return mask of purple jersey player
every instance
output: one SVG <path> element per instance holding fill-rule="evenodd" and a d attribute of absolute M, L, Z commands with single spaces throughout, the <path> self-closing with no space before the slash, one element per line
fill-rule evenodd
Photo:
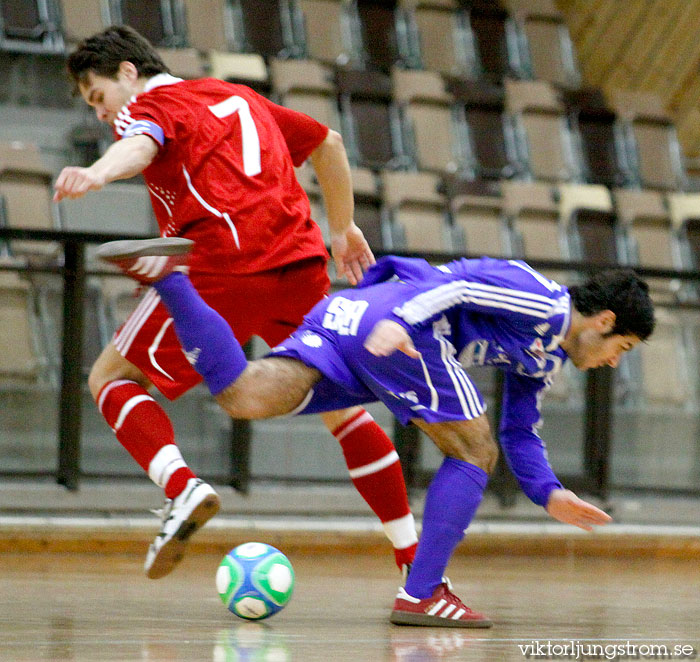
<path fill-rule="evenodd" d="M 462 259 L 434 268 L 423 260 L 385 257 L 369 270 L 357 290 L 343 290 L 314 306 L 299 329 L 264 359 L 248 362 L 227 324 L 201 300 L 185 275 L 178 272 L 189 250 L 189 242 L 180 238 L 104 244 L 98 254 L 134 277 L 153 285 L 171 314 L 180 342 L 220 405 L 234 418 L 255 419 L 293 413 L 313 413 L 381 400 L 402 423 L 413 423 L 428 435 L 446 457 L 427 491 L 422 532 L 416 556 L 404 587 L 399 589 L 390 621 L 397 624 L 461 627 L 491 627 L 490 619 L 464 605 L 443 577 L 448 561 L 475 514 L 498 453 L 485 413 L 483 398 L 463 368 L 467 365 L 492 365 L 506 372 L 500 441 L 509 464 L 527 496 L 557 520 L 590 530 L 611 520 L 607 514 L 563 488 L 548 463 L 545 446 L 537 433 L 540 397 L 567 358 L 580 370 L 605 365 L 616 366 L 621 355 L 652 334 L 654 324 L 653 308 L 646 284 L 630 271 L 602 272 L 583 285 L 567 288 L 549 280 L 519 260 Z"/>

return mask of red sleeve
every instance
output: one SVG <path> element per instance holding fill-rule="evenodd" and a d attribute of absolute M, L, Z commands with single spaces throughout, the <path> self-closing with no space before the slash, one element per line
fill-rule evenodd
<path fill-rule="evenodd" d="M 304 114 L 273 103 L 264 97 L 260 96 L 275 120 L 283 135 L 295 167 L 300 167 L 313 151 L 321 144 L 328 134 L 329 128 Z"/>

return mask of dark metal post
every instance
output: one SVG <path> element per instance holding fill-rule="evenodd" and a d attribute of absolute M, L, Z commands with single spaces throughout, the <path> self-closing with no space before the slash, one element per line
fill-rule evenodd
<path fill-rule="evenodd" d="M 85 273 L 84 256 L 84 244 L 79 241 L 67 240 L 64 247 L 62 359 L 59 416 L 59 437 L 57 482 L 72 490 L 78 490 L 80 468 L 81 396 L 83 325 L 83 302 Z"/>
<path fill-rule="evenodd" d="M 400 459 L 406 485 L 409 492 L 413 489 L 418 486 L 418 479 L 420 455 L 420 430 L 414 425 L 403 426 L 396 420 L 394 421 L 393 440 L 395 447 Z"/>
<path fill-rule="evenodd" d="M 251 421 L 232 419 L 230 430 L 230 474 L 229 485 L 242 494 L 247 494 L 249 490 L 251 474 L 250 467 Z M 250 360 L 252 356 L 251 344 L 247 343 L 243 348 L 246 357 Z"/>
<path fill-rule="evenodd" d="M 613 369 L 608 366 L 587 371 L 586 379 L 586 398 L 584 452 L 584 467 L 589 488 L 595 495 L 603 498 L 607 497 L 609 474 L 609 463 L 611 439 L 614 377 Z"/>

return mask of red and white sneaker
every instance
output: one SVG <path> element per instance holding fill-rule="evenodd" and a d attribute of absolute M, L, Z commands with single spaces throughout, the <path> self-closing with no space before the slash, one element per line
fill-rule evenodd
<path fill-rule="evenodd" d="M 493 625 L 492 621 L 482 614 L 474 611 L 469 608 L 455 595 L 450 591 L 451 587 L 447 582 L 443 582 L 436 589 L 431 597 L 424 599 L 413 598 L 403 588 L 399 589 L 390 618 L 391 623 L 399 625 L 410 625 L 461 628 L 488 628 Z"/>
<path fill-rule="evenodd" d="M 142 240 L 123 240 L 110 242 L 103 244 L 97 249 L 96 254 L 100 259 L 115 265 L 125 274 L 133 278 L 143 285 L 149 285 L 175 271 L 187 271 L 186 262 L 195 242 L 188 239 L 176 237 L 167 237 Z"/>

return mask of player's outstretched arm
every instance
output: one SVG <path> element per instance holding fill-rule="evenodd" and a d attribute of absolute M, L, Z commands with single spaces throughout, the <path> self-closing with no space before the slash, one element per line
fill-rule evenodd
<path fill-rule="evenodd" d="M 404 327 L 391 320 L 385 319 L 378 322 L 365 340 L 364 347 L 372 354 L 376 356 L 389 356 L 398 350 L 413 358 L 420 358 L 421 354 L 416 349 L 410 336 Z"/>
<path fill-rule="evenodd" d="M 546 509 L 551 516 L 561 522 L 573 525 L 588 531 L 592 531 L 594 525 L 603 525 L 612 521 L 611 517 L 606 513 L 595 506 L 581 499 L 572 492 L 565 489 L 555 489 L 550 494 Z"/>
<path fill-rule="evenodd" d="M 311 154 L 311 161 L 317 176 L 324 200 L 331 233 L 331 252 L 336 265 L 338 275 L 347 278 L 351 285 L 355 285 L 361 280 L 364 271 L 375 262 L 374 256 L 361 231 L 353 221 L 354 209 L 353 191 L 350 168 L 342 138 L 339 133 L 330 130 L 324 140 Z"/>
<path fill-rule="evenodd" d="M 145 135 L 139 135 L 121 140 L 111 145 L 102 157 L 89 167 L 67 167 L 62 170 L 54 185 L 55 192 L 53 199 L 55 203 L 65 198 L 75 199 L 81 197 L 90 191 L 98 190 L 110 182 L 135 176 L 143 171 L 153 160 L 157 154 L 158 146 L 152 139 Z"/>

